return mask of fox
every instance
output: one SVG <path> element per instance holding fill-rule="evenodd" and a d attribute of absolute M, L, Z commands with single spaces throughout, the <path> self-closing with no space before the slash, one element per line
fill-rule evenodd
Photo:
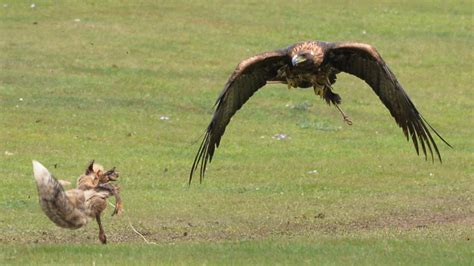
<path fill-rule="evenodd" d="M 39 202 L 43 211 L 50 220 L 60 227 L 70 229 L 77 229 L 86 225 L 90 220 L 95 219 L 99 227 L 99 239 L 102 244 L 107 244 L 107 238 L 101 222 L 101 214 L 105 209 L 107 205 L 106 199 L 115 195 L 116 203 L 113 215 L 118 214 L 122 211 L 122 205 L 118 187 L 109 182 L 118 179 L 118 174 L 114 168 L 108 171 L 104 171 L 102 166 L 95 164 L 93 160 L 87 168 L 84 174 L 77 179 L 77 187 L 72 189 L 65 190 L 62 184 L 64 181 L 56 179 L 40 162 L 33 160 L 33 170 L 39 197 Z"/>
<path fill-rule="evenodd" d="M 121 199 L 119 193 L 119 187 L 115 185 L 110 184 L 111 181 L 116 181 L 120 174 L 115 169 L 115 167 L 105 172 L 102 165 L 96 163 L 93 159 L 89 164 L 85 171 L 85 173 L 78 178 L 76 184 L 77 189 L 84 190 L 94 189 L 98 188 L 105 189 L 111 191 L 114 196 L 116 200 L 116 203 L 114 211 L 112 214 L 112 216 L 119 214 L 123 211 L 123 207 Z M 62 183 L 66 181 L 60 180 L 58 182 Z"/>

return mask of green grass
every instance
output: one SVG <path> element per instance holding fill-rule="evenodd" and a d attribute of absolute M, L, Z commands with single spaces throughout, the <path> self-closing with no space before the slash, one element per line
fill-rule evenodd
<path fill-rule="evenodd" d="M 472 2 L 466 1 L 319 1 L 36 1 L 33 9 L 30 1 L 4 1 L 0 2 L 0 234 L 0 264 L 70 263 L 145 264 L 271 264 L 438 264 L 467 265 L 473 263 L 474 211 L 474 181 L 473 58 Z M 285 86 L 268 86 L 258 92 L 232 120 L 203 182 L 187 186 L 188 173 L 202 134 L 210 119 L 214 101 L 238 61 L 257 53 L 283 47 L 307 39 L 334 41 L 355 40 L 375 45 L 395 73 L 422 114 L 455 147 L 451 150 L 438 141 L 444 161 L 440 164 L 418 157 L 377 97 L 363 81 L 341 73 L 335 87 L 354 123 L 351 127 L 345 126 L 337 111 L 316 98 L 311 90 L 287 90 Z M 107 166 L 117 166 L 126 210 L 123 216 L 110 218 L 108 209 L 104 222 L 110 245 L 105 247 L 98 244 L 96 224 L 74 231 L 56 228 L 39 209 L 31 165 L 31 159 L 39 160 L 59 178 L 74 181 L 91 158 Z M 131 224 L 157 245 L 148 245 L 130 228 Z M 271 137 L 284 132 L 291 139 L 277 141 Z"/>
<path fill-rule="evenodd" d="M 31 246 L 16 248 L 8 248 L 5 257 L 5 262 L 31 263 L 32 259 L 55 264 L 74 261 L 84 264 L 108 264 L 113 263 L 122 265 L 139 264 L 179 265 L 188 264 L 218 265 L 227 264 L 240 264 L 253 265 L 274 262 L 278 264 L 317 265 L 377 264 L 383 261 L 387 264 L 402 265 L 410 264 L 425 265 L 437 265 L 441 261 L 455 265 L 459 265 L 465 258 L 472 254 L 472 249 L 461 243 L 457 243 L 446 250 L 446 245 L 451 243 L 439 243 L 435 241 L 377 240 L 360 240 L 348 239 L 344 241 L 336 241 L 332 239 L 326 239 L 310 242 L 301 239 L 291 240 L 277 239 L 279 240 L 251 241 L 201 244 L 195 243 L 185 243 L 178 246 L 170 245 L 149 246 L 116 244 L 105 247 L 91 245 L 87 246 L 67 245 Z"/>

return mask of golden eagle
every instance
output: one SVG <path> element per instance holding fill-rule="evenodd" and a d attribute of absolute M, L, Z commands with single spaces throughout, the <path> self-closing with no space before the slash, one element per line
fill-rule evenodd
<path fill-rule="evenodd" d="M 352 124 L 347 115 L 340 109 L 341 97 L 332 91 L 332 85 L 336 80 L 336 75 L 341 72 L 352 74 L 365 81 L 375 92 L 402 129 L 408 141 L 410 136 L 418 155 L 420 145 L 426 159 L 428 149 L 434 162 L 433 148 L 441 163 L 441 157 L 437 146 L 431 134 L 430 129 L 445 143 L 451 147 L 423 117 L 418 111 L 392 72 L 374 47 L 367 44 L 351 42 L 338 42 L 306 41 L 295 44 L 283 49 L 259 54 L 244 60 L 240 62 L 226 83 L 216 102 L 216 108 L 194 161 L 190 174 L 189 182 L 191 182 L 194 173 L 200 166 L 200 182 L 204 178 L 207 162 L 211 162 L 215 150 L 219 145 L 221 138 L 230 119 L 255 92 L 266 84 L 275 83 L 287 84 L 289 88 L 293 87 L 306 88 L 313 87 L 315 93 L 329 104 L 333 104 L 341 113 L 347 124 Z"/>

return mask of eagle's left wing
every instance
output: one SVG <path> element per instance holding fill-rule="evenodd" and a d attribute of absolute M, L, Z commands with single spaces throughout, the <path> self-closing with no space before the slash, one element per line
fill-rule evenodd
<path fill-rule="evenodd" d="M 325 53 L 325 61 L 337 69 L 354 75 L 365 81 L 376 93 L 395 119 L 397 123 L 402 129 L 407 139 L 411 138 L 418 154 L 420 144 L 426 159 L 428 149 L 434 161 L 433 148 L 441 162 L 441 157 L 437 146 L 430 132 L 430 128 L 444 143 L 451 147 L 421 115 L 416 108 L 393 73 L 389 68 L 375 48 L 369 45 L 361 43 L 345 42 L 343 43 L 328 43 Z"/>

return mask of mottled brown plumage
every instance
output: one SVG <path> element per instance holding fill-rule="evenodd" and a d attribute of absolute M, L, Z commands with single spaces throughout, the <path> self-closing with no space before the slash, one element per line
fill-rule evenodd
<path fill-rule="evenodd" d="M 236 68 L 225 85 L 216 102 L 216 108 L 192 166 L 189 182 L 191 182 L 194 172 L 199 168 L 201 181 L 204 176 L 207 163 L 211 161 L 215 151 L 219 144 L 226 127 L 231 118 L 256 91 L 268 83 L 277 83 L 286 84 L 290 87 L 313 88 L 316 94 L 320 96 L 329 104 L 335 105 L 343 115 L 345 120 L 348 124 L 352 123 L 339 107 L 341 100 L 340 96 L 332 91 L 332 85 L 336 80 L 336 75 L 341 72 L 352 74 L 365 81 L 374 91 L 402 129 L 407 139 L 411 138 L 418 155 L 420 145 L 426 159 L 428 151 L 434 161 L 433 149 L 441 162 L 440 152 L 431 134 L 430 129 L 445 143 L 450 146 L 427 122 L 418 111 L 394 75 L 375 48 L 368 44 L 349 42 L 343 42 L 333 43 L 317 41 L 307 41 L 292 45 L 286 48 L 270 52 L 259 54 L 242 61 Z"/>

